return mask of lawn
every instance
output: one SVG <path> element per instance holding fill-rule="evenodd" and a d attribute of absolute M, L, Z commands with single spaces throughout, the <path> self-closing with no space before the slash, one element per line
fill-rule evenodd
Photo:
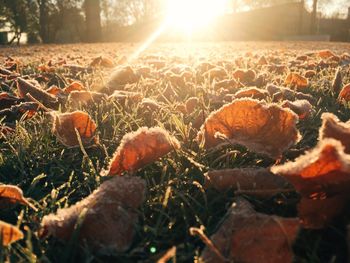
<path fill-rule="evenodd" d="M 350 54 L 350 44 L 341 43 L 255 42 L 219 43 L 195 43 L 155 44 L 145 47 L 140 44 L 90 44 L 25 46 L 0 48 L 0 68 L 9 70 L 10 74 L 0 73 L 1 91 L 15 97 L 11 105 L 6 106 L 10 100 L 0 97 L 1 116 L 0 151 L 0 183 L 19 186 L 35 209 L 21 204 L 9 204 L 1 198 L 0 220 L 18 226 L 24 235 L 23 239 L 1 249 L 0 261 L 24 262 L 155 262 L 175 245 L 177 254 L 168 262 L 192 262 L 199 258 L 205 245 L 199 235 L 191 235 L 189 228 L 201 228 L 209 238 L 217 231 L 231 205 L 240 198 L 248 200 L 259 213 L 291 218 L 298 217 L 299 190 L 283 191 L 266 196 L 249 195 L 249 191 L 219 190 L 206 186 L 205 175 L 208 171 L 237 168 L 265 168 L 293 161 L 318 144 L 323 112 L 333 113 L 343 122 L 350 120 L 349 104 L 338 99 L 340 89 L 350 82 Z M 108 166 L 124 135 L 144 127 L 161 127 L 181 145 L 139 169 L 123 172 L 123 176 L 134 176 L 144 179 L 146 187 L 144 199 L 136 209 L 135 233 L 128 248 L 123 251 L 108 254 L 96 252 L 87 243 L 73 235 L 65 241 L 52 236 L 42 237 L 42 217 L 68 207 L 87 197 L 103 183 L 113 179 L 113 175 L 101 176 Z M 296 127 L 300 133 L 300 140 L 290 144 L 278 157 L 258 151 L 244 143 L 233 143 L 223 138 L 223 144 L 208 148 L 198 138 L 198 133 L 206 118 L 214 111 L 238 97 L 236 93 L 249 87 L 257 87 L 262 97 L 252 93 L 240 97 L 252 97 L 270 104 L 282 105 L 285 98 L 277 99 L 266 91 L 270 83 L 302 92 L 312 106 L 297 122 Z M 301 225 L 291 249 L 297 262 L 345 262 L 347 258 L 347 225 L 350 219 L 349 213 L 341 212 L 321 227 L 311 228 Z M 86 144 L 79 138 L 76 147 L 65 146 L 52 129 L 55 114 L 77 111 L 87 112 L 96 125 L 94 140 Z M 53 94 L 58 103 L 52 106 L 35 94 L 30 97 L 18 93 L 18 77 Z M 15 113 L 4 113 L 10 106 L 19 104 L 23 100 L 34 102 L 36 107 L 34 111 L 19 110 Z M 74 99 L 67 87 L 102 93 L 88 99 Z M 306 77 L 307 85 L 285 82 L 290 71 Z M 332 85 L 337 69 L 342 75 L 340 86 L 335 89 Z M 254 71 L 254 76 L 239 77 L 238 69 Z M 196 98 L 193 108 L 186 107 L 185 102 L 192 97 Z M 117 89 L 125 92 L 112 96 Z M 112 72 L 121 69 L 120 75 Z M 79 225 L 75 231 L 79 236 Z M 142 147 L 142 139 L 137 147 Z"/>

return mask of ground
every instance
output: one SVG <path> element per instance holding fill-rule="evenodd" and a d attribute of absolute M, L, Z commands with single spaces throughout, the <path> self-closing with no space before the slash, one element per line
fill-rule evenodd
<path fill-rule="evenodd" d="M 61 105 L 58 110 L 66 112 L 78 109 L 88 112 L 97 125 L 99 144 L 85 149 L 86 153 L 80 147 L 70 148 L 63 145 L 52 132 L 52 123 L 47 113 L 41 110 L 31 118 L 19 118 L 15 122 L 3 123 L 15 130 L 0 136 L 0 183 L 18 185 L 39 211 L 20 205 L 14 205 L 0 210 L 0 219 L 20 227 L 25 234 L 24 239 L 0 250 L 2 261 L 21 262 L 33 261 L 48 262 L 88 261 L 99 262 L 153 262 L 173 246 L 177 247 L 176 262 L 191 262 L 199 256 L 204 244 L 196 237 L 190 235 L 189 228 L 204 226 L 208 236 L 214 233 L 235 197 L 232 191 L 221 192 L 203 188 L 204 173 L 212 169 L 251 167 L 270 167 L 276 160 L 235 145 L 227 145 L 213 151 L 207 150 L 196 141 L 198 129 L 206 116 L 226 103 L 222 96 L 238 91 L 238 86 L 220 89 L 214 85 L 219 80 L 232 79 L 232 73 L 238 68 L 249 68 L 264 76 L 263 82 L 259 84 L 263 90 L 268 82 L 283 85 L 289 71 L 297 72 L 302 75 L 309 69 L 296 57 L 307 54 L 311 57 L 320 50 L 328 49 L 338 56 L 350 51 L 350 44 L 344 43 L 254 42 L 197 43 L 153 44 L 147 47 L 137 43 L 42 45 L 0 48 L 0 66 L 8 67 L 29 79 L 36 79 L 45 90 L 53 85 L 64 88 L 73 80 L 81 82 L 86 89 L 111 94 L 111 88 L 106 88 L 112 69 L 107 65 L 90 67 L 90 63 L 98 56 L 105 57 L 117 67 L 128 65 L 138 74 L 145 67 L 148 71 L 136 83 L 118 86 L 117 88 L 140 93 L 144 98 L 151 98 L 159 104 L 156 110 L 143 108 L 140 102 L 103 100 L 99 103 L 89 103 L 85 105 Z M 136 226 L 136 234 L 130 248 L 125 252 L 109 256 L 94 254 L 86 248 L 79 248 L 79 243 L 63 242 L 52 237 L 41 239 L 38 234 L 42 217 L 73 204 L 87 196 L 108 178 L 100 176 L 101 171 L 106 168 L 121 139 L 126 134 L 144 126 L 150 127 L 157 126 L 164 127 L 181 142 L 181 150 L 173 151 L 155 162 L 137 171 L 135 175 L 145 179 L 147 184 L 146 200 L 139 209 L 139 221 Z M 339 66 L 343 74 L 343 85 L 350 82 L 349 65 L 345 63 L 319 65 L 320 59 L 314 59 L 318 64 L 311 68 L 316 74 L 308 79 L 310 85 L 302 91 L 312 95 L 315 100 L 311 116 L 297 123 L 302 136 L 302 140 L 286 152 L 281 162 L 295 159 L 295 152 L 304 152 L 317 144 L 322 112 L 333 112 L 344 122 L 350 118 L 349 105 L 337 101 L 337 94 L 330 89 L 336 71 Z M 293 248 L 298 262 L 344 262 L 347 256 L 346 234 L 347 214 L 343 216 L 332 225 L 322 230 L 302 230 Z M 253 203 L 256 211 L 287 217 L 297 217 L 298 194 L 280 194 L 268 199 L 246 198 Z M 224 69 L 225 73 L 212 82 L 211 76 L 200 73 L 198 65 L 205 62 Z M 190 97 L 199 97 L 199 104 L 192 113 L 181 112 L 178 107 Z M 16 95 L 17 91 L 15 80 L 0 77 L 1 91 Z M 170 78 L 167 72 L 172 69 L 175 76 L 184 69 L 194 74 L 186 81 L 180 78 Z M 269 69 L 268 65 L 286 65 L 285 69 L 280 72 Z M 266 67 L 256 64 L 261 55 L 268 60 Z M 82 65 L 83 69 L 62 66 L 67 65 Z M 257 83 L 242 84 L 250 87 Z"/>

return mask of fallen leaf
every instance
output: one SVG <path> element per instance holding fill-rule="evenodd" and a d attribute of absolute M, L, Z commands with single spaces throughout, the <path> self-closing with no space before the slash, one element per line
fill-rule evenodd
<path fill-rule="evenodd" d="M 112 90 L 114 90 L 121 86 L 125 85 L 129 83 L 133 83 L 138 82 L 139 78 L 134 71 L 130 66 L 123 66 L 115 69 L 112 73 L 107 83 L 107 87 Z"/>
<path fill-rule="evenodd" d="M 24 102 L 17 105 L 12 106 L 8 109 L 0 110 L 0 119 L 4 119 L 5 124 L 6 123 L 13 123 L 21 119 L 23 115 L 26 115 L 25 118 L 26 119 L 30 118 L 35 115 L 38 110 L 39 106 L 37 103 L 33 102 Z"/>
<path fill-rule="evenodd" d="M 311 228 L 321 228 L 327 225 L 333 220 L 335 215 L 342 213 L 342 209 L 337 209 L 337 214 L 331 209 L 332 205 L 339 207 L 347 200 L 349 200 L 350 180 L 350 156 L 344 153 L 344 148 L 339 141 L 332 139 L 325 139 L 320 141 L 317 147 L 304 155 L 298 158 L 294 162 L 290 162 L 270 168 L 272 172 L 285 177 L 295 188 L 301 195 L 302 199 L 299 208 L 299 216 L 303 223 L 304 227 Z M 317 211 L 313 208 L 318 207 Z M 311 218 L 307 217 L 312 214 Z M 308 211 L 309 207 L 312 211 Z"/>
<path fill-rule="evenodd" d="M 350 101 L 350 83 L 346 85 L 341 89 L 341 90 L 338 97 L 338 101 L 342 101 L 344 100 L 346 102 Z"/>
<path fill-rule="evenodd" d="M 109 58 L 102 56 L 100 56 L 93 59 L 90 64 L 91 67 L 100 67 L 113 68 L 115 66 L 112 60 Z"/>
<path fill-rule="evenodd" d="M 209 247 L 205 247 L 200 256 L 201 260 L 206 263 L 227 262 L 242 262 L 246 263 L 267 262 L 272 263 L 289 262 L 293 262 L 293 251 L 292 246 L 297 236 L 300 226 L 298 218 L 284 218 L 272 215 L 267 215 L 256 212 L 249 203 L 249 202 L 243 199 L 237 199 L 226 214 L 225 219 L 216 233 L 212 235 L 210 239 L 215 247 L 219 252 L 221 257 Z"/>
<path fill-rule="evenodd" d="M 83 85 L 83 84 L 77 81 L 73 81 L 73 82 L 68 85 L 68 86 L 63 89 L 64 92 L 68 94 L 72 92 L 73 91 L 86 91 L 86 89 Z"/>
<path fill-rule="evenodd" d="M 0 203 L 20 203 L 24 205 L 28 206 L 36 210 L 36 209 L 23 195 L 23 194 L 22 190 L 18 187 L 13 185 L 0 185 Z"/>
<path fill-rule="evenodd" d="M 0 220 L 0 229 L 2 244 L 3 246 L 7 246 L 11 244 L 12 243 L 24 238 L 24 236 L 21 230 L 15 226 L 12 225 L 7 223 Z"/>
<path fill-rule="evenodd" d="M 323 59 L 327 59 L 331 57 L 334 57 L 335 55 L 332 51 L 328 50 L 322 50 L 318 52 L 318 56 Z"/>
<path fill-rule="evenodd" d="M 80 111 L 76 111 L 68 113 L 52 113 L 53 119 L 53 125 L 52 130 L 53 132 L 61 143 L 68 147 L 74 147 L 79 146 L 79 142 L 76 131 L 78 132 L 81 139 L 83 145 L 87 145 L 96 139 L 95 132 L 96 134 L 96 125 L 94 121 L 90 117 L 87 113 Z"/>
<path fill-rule="evenodd" d="M 16 97 L 9 94 L 5 92 L 1 92 L 0 95 L 0 110 L 6 109 L 9 108 L 14 105 L 18 104 L 22 101 L 24 101 L 21 99 Z"/>
<path fill-rule="evenodd" d="M 282 107 L 291 109 L 294 112 L 298 115 L 300 120 L 305 119 L 309 117 L 312 111 L 312 106 L 309 101 L 305 100 L 297 100 L 292 102 L 290 101 L 285 101 L 282 103 Z"/>
<path fill-rule="evenodd" d="M 23 98 L 28 101 L 36 102 L 38 101 L 44 105 L 45 106 L 52 109 L 57 109 L 58 107 L 58 102 L 56 98 L 52 95 L 48 93 L 44 90 L 35 86 L 29 82 L 21 78 L 17 78 L 17 84 L 18 92 L 20 97 Z M 33 101 L 33 97 L 35 100 Z M 29 94 L 30 96 L 26 95 Z"/>
<path fill-rule="evenodd" d="M 248 88 L 242 89 L 235 93 L 235 98 L 250 98 L 262 100 L 267 98 L 269 95 L 269 93 L 265 90 L 254 87 L 250 87 Z"/>
<path fill-rule="evenodd" d="M 103 99 L 107 99 L 107 97 L 105 94 L 97 92 L 87 91 L 72 91 L 69 95 L 67 101 L 72 104 L 76 107 L 80 105 L 79 104 L 85 105 L 92 102 L 93 103 L 98 103 L 102 101 Z"/>
<path fill-rule="evenodd" d="M 319 131 L 319 139 L 320 141 L 327 138 L 332 138 L 337 140 L 341 142 L 344 147 L 344 152 L 348 154 L 350 154 L 350 123 L 348 122 L 341 122 L 334 114 L 330 113 L 323 113 L 321 116 L 322 121 L 322 125 Z"/>
<path fill-rule="evenodd" d="M 342 87 L 342 79 L 341 68 L 338 68 L 335 74 L 334 78 L 332 82 L 332 90 L 335 94 L 339 94 L 340 91 Z"/>
<path fill-rule="evenodd" d="M 187 99 L 185 103 L 185 107 L 186 107 L 187 114 L 191 114 L 195 110 L 199 103 L 199 99 L 196 97 L 191 97 Z"/>
<path fill-rule="evenodd" d="M 105 182 L 97 189 L 86 198 L 68 208 L 59 209 L 56 214 L 51 214 L 44 217 L 41 224 L 41 237 L 53 235 L 52 236 L 66 241 L 70 240 L 75 232 L 77 232 L 79 243 L 86 244 L 94 251 L 108 254 L 127 250 L 131 244 L 135 231 L 135 226 L 138 220 L 137 208 L 143 203 L 144 199 L 146 184 L 144 180 L 138 177 L 115 177 Z M 79 231 L 77 228 L 80 222 Z"/>
<path fill-rule="evenodd" d="M 265 102 L 249 99 L 237 99 L 230 103 L 225 105 L 221 108 L 211 113 L 202 126 L 197 138 L 200 142 L 204 138 L 204 147 L 209 148 L 216 146 L 223 141 L 219 138 L 217 138 L 217 134 L 222 135 L 233 143 L 235 143 L 243 145 L 252 151 L 265 154 L 274 158 L 280 157 L 283 152 L 300 140 L 300 135 L 296 127 L 298 116 L 288 109 L 285 109 L 275 104 L 266 104 Z"/>
<path fill-rule="evenodd" d="M 265 192 L 267 197 L 268 196 L 276 194 L 281 191 L 288 188 L 291 189 L 291 187 L 287 181 L 283 177 L 277 176 L 269 171 L 269 169 L 263 168 L 237 168 L 233 169 L 216 170 L 210 171 L 205 174 L 205 187 L 212 187 L 220 191 L 225 191 L 230 189 L 237 190 L 246 190 L 251 191 L 252 196 L 255 194 L 259 196 L 263 196 Z"/>
<path fill-rule="evenodd" d="M 128 172 L 131 173 L 142 167 L 155 161 L 168 153 L 174 149 L 178 149 L 180 146 L 179 142 L 164 129 L 157 127 L 149 128 L 143 127 L 134 132 L 124 135 L 119 146 L 114 154 L 107 171 L 103 171 L 101 175 L 120 175 L 124 172 Z"/>
<path fill-rule="evenodd" d="M 306 88 L 308 85 L 308 80 L 304 77 L 296 73 L 292 73 L 292 72 L 288 74 L 285 80 L 285 84 L 295 86 L 298 88 Z"/>

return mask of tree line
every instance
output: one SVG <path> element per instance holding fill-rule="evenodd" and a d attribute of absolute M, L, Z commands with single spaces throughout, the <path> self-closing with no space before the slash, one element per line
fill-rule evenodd
<path fill-rule="evenodd" d="M 156 19 L 162 16 L 162 11 L 164 6 L 165 0 L 0 0 L 0 29 L 7 25 L 14 34 L 9 43 L 18 42 L 25 32 L 29 43 L 36 43 L 41 42 L 45 43 L 80 42 L 96 42 L 102 40 L 102 27 L 111 25 L 126 26 Z M 244 5 L 248 5 L 252 7 L 262 7 L 268 5 L 294 1 L 292 0 L 230 0 L 234 11 L 238 7 Z M 316 15 L 319 2 L 325 2 L 333 0 L 313 0 L 311 32 L 314 32 L 316 27 Z M 305 0 L 296 0 L 304 3 Z"/>

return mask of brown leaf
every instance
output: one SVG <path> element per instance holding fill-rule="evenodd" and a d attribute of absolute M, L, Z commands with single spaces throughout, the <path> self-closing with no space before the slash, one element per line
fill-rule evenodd
<path fill-rule="evenodd" d="M 158 127 L 148 128 L 144 127 L 139 129 L 135 132 L 129 133 L 124 136 L 111 161 L 108 170 L 102 172 L 102 175 L 120 175 L 124 172 L 129 172 L 131 173 L 142 167 L 155 161 L 168 153 L 172 150 L 180 148 L 179 142 L 164 129 Z"/>
<path fill-rule="evenodd" d="M 334 57 L 335 55 L 332 51 L 328 50 L 322 50 L 318 52 L 318 56 L 323 59 L 327 59 L 331 57 Z"/>
<path fill-rule="evenodd" d="M 81 82 L 75 81 L 74 81 L 68 85 L 68 86 L 63 89 L 64 92 L 68 94 L 74 91 L 86 91 L 86 89 Z"/>
<path fill-rule="evenodd" d="M 0 95 L 0 110 L 6 109 L 11 107 L 12 106 L 20 103 L 21 101 L 21 99 L 11 95 L 5 92 L 1 92 Z"/>
<path fill-rule="evenodd" d="M 54 119 L 53 124 L 53 129 L 52 127 L 53 132 L 61 143 L 68 147 L 74 147 L 79 146 L 79 142 L 76 131 L 77 130 L 82 141 L 83 145 L 87 145 L 91 143 L 95 139 L 96 125 L 94 121 L 90 117 L 87 113 L 80 111 L 75 111 L 70 113 L 61 113 L 63 114 L 55 113 L 52 114 Z"/>
<path fill-rule="evenodd" d="M 272 173 L 266 168 L 236 168 L 232 169 L 216 170 L 210 171 L 205 174 L 205 186 L 207 187 L 211 186 L 220 191 L 225 191 L 230 189 L 237 190 L 246 190 L 251 191 L 252 195 L 255 193 L 260 196 L 265 194 L 268 196 L 271 191 L 272 195 L 273 195 L 284 189 L 291 188 L 289 184 L 283 177 L 277 176 Z"/>
<path fill-rule="evenodd" d="M 137 82 L 139 78 L 134 71 L 130 66 L 122 66 L 124 67 L 119 67 L 117 68 L 113 71 L 107 84 L 107 87 L 113 90 L 117 89 L 120 86 L 125 85 L 129 83 L 133 83 Z"/>
<path fill-rule="evenodd" d="M 254 87 L 250 87 L 248 88 L 242 89 L 235 93 L 235 98 L 250 98 L 262 100 L 267 98 L 269 95 L 269 93 L 265 90 Z"/>
<path fill-rule="evenodd" d="M 36 210 L 36 208 L 23 196 L 23 192 L 22 191 L 19 187 L 12 185 L 0 185 L 0 203 L 4 202 L 7 203 L 20 203 L 24 205 L 28 206 Z"/>
<path fill-rule="evenodd" d="M 78 233 L 78 238 L 81 243 L 86 242 L 90 249 L 104 253 L 117 252 L 121 252 L 127 250 L 132 242 L 135 230 L 133 229 L 138 220 L 137 208 L 143 203 L 146 185 L 144 180 L 138 177 L 115 177 L 105 182 L 89 196 L 69 208 L 59 209 L 56 214 L 51 214 L 44 217 L 41 224 L 42 227 L 41 236 L 45 236 L 50 235 L 67 241 L 70 240 L 80 220 L 80 229 Z"/>
<path fill-rule="evenodd" d="M 108 98 L 107 97 L 105 94 L 97 92 L 87 91 L 73 91 L 69 94 L 68 98 L 68 102 L 72 104 L 76 107 L 80 105 L 79 104 L 85 105 L 91 103 L 98 103 L 104 99 Z"/>
<path fill-rule="evenodd" d="M 12 243 L 17 241 L 21 239 L 23 239 L 24 236 L 21 230 L 15 226 L 12 225 L 7 223 L 0 220 L 0 229 L 2 244 L 4 246 L 10 245 Z"/>
<path fill-rule="evenodd" d="M 293 262 L 293 254 L 292 245 L 296 238 L 300 227 L 298 218 L 284 218 L 276 216 L 263 214 L 255 212 L 249 202 L 243 199 L 238 199 L 232 205 L 227 214 L 224 221 L 216 233 L 211 236 L 211 240 L 223 257 L 227 259 L 227 262 L 241 262 L 248 263 L 265 262 L 274 263 L 287 262 Z M 210 248 L 206 247 L 201 254 L 200 258 L 203 262 L 210 263 L 225 262 Z"/>
<path fill-rule="evenodd" d="M 57 109 L 58 107 L 58 102 L 56 98 L 55 97 L 44 90 L 33 85 L 29 82 L 21 78 L 17 78 L 17 84 L 18 92 L 20 97 L 26 99 L 24 100 L 35 102 L 39 101 L 41 103 L 45 106 L 52 109 Z M 33 101 L 33 99 L 31 98 L 33 98 L 38 101 Z M 27 96 L 28 93 L 31 96 Z"/>
<path fill-rule="evenodd" d="M 91 67 L 100 67 L 113 68 L 115 66 L 112 60 L 109 58 L 101 56 L 100 56 L 93 59 L 90 64 Z"/>
<path fill-rule="evenodd" d="M 191 97 L 187 99 L 185 103 L 185 107 L 186 107 L 187 114 L 191 114 L 195 110 L 199 103 L 199 99 L 196 97 Z"/>
<path fill-rule="evenodd" d="M 335 74 L 334 78 L 332 82 L 332 91 L 336 94 L 338 94 L 340 91 L 342 87 L 342 79 L 341 68 L 338 68 Z"/>
<path fill-rule="evenodd" d="M 321 116 L 322 121 L 322 125 L 319 131 L 319 139 L 320 141 L 326 138 L 332 138 L 337 140 L 341 142 L 344 147 L 344 152 L 348 154 L 350 154 L 350 123 L 348 122 L 345 123 L 340 121 L 334 114 L 330 113 L 323 113 Z"/>
<path fill-rule="evenodd" d="M 247 70 L 238 69 L 233 72 L 233 78 L 237 80 L 238 80 L 243 83 L 248 84 L 254 81 L 256 77 L 256 74 L 254 70 L 249 69 Z"/>
<path fill-rule="evenodd" d="M 296 189 L 302 196 L 302 200 L 299 209 L 299 215 L 302 221 L 307 223 L 303 226 L 310 228 L 320 228 L 329 224 L 335 214 L 340 214 L 343 210 L 336 209 L 340 213 L 335 213 L 331 208 L 334 199 L 334 204 L 338 202 L 339 206 L 344 203 L 342 199 L 348 200 L 350 187 L 350 156 L 345 154 L 343 147 L 340 142 L 333 139 L 323 139 L 315 149 L 298 158 L 293 162 L 289 162 L 278 166 L 272 167 L 271 172 L 284 176 L 289 182 L 293 184 Z M 307 211 L 313 207 L 319 207 L 318 210 Z M 311 219 L 307 215 L 312 215 Z"/>
<path fill-rule="evenodd" d="M 0 119 L 4 119 L 4 122 L 9 123 L 13 123 L 17 121 L 22 118 L 22 116 L 26 114 L 26 119 L 30 118 L 35 115 L 39 107 L 38 103 L 32 102 L 25 102 L 17 105 L 12 106 L 8 109 L 0 110 Z"/>
<path fill-rule="evenodd" d="M 338 97 L 338 101 L 342 101 L 344 100 L 346 102 L 350 101 L 350 83 L 346 85 L 341 89 L 341 90 Z"/>
<path fill-rule="evenodd" d="M 290 101 L 285 101 L 282 103 L 282 107 L 291 109 L 294 112 L 299 116 L 299 119 L 305 119 L 309 117 L 310 115 L 312 110 L 312 106 L 309 101 L 305 100 L 297 100 L 292 102 Z"/>
<path fill-rule="evenodd" d="M 298 88 L 306 88 L 308 85 L 308 80 L 302 76 L 297 73 L 292 73 L 292 72 L 288 74 L 285 80 L 285 84 L 295 86 Z"/>
<path fill-rule="evenodd" d="M 211 113 L 202 126 L 198 136 L 199 141 L 204 140 L 204 144 L 207 149 L 215 146 L 222 142 L 216 135 L 221 134 L 234 143 L 240 144 L 245 146 L 252 151 L 269 155 L 274 158 L 278 158 L 288 148 L 300 140 L 300 135 L 296 127 L 298 116 L 288 109 L 282 108 L 275 104 L 266 104 L 265 102 L 249 99 L 237 99 L 230 103 L 225 105 L 221 108 Z"/>

